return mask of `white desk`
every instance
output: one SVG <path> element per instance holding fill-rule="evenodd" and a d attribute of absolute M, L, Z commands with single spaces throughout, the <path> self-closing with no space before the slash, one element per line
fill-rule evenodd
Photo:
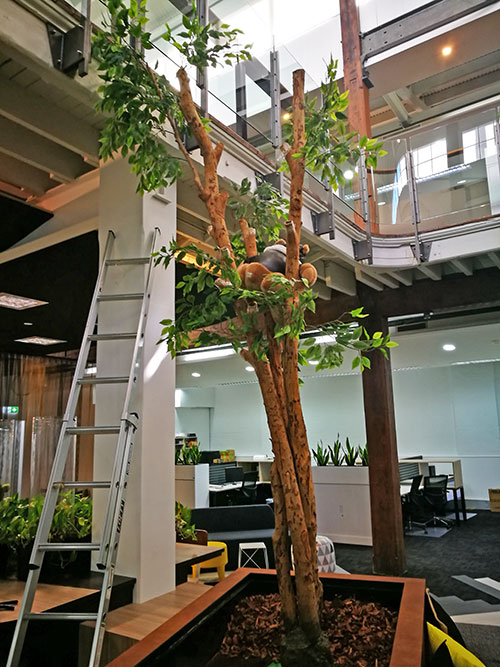
<path fill-rule="evenodd" d="M 237 489 L 241 489 L 242 485 L 242 481 L 238 482 L 229 482 L 218 484 L 209 484 L 209 492 L 213 493 L 217 493 L 229 491 Z"/>

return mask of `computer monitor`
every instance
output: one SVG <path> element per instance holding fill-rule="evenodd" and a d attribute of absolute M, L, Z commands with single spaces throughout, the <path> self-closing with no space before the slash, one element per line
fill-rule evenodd
<path fill-rule="evenodd" d="M 225 478 L 226 482 L 236 482 L 243 481 L 244 477 L 243 468 L 238 466 L 233 466 L 235 467 L 230 467 L 226 468 L 225 473 Z"/>

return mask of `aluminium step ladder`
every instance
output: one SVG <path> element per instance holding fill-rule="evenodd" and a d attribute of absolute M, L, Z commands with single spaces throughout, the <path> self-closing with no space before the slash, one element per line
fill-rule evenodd
<path fill-rule="evenodd" d="M 134 436 L 138 423 L 138 414 L 129 412 L 137 374 L 138 361 L 144 340 L 144 333 L 149 303 L 153 261 L 152 255 L 159 232 L 157 227 L 152 235 L 150 256 L 125 259 L 111 259 L 111 253 L 115 236 L 113 232 L 109 232 L 93 296 L 59 437 L 51 474 L 29 564 L 29 572 L 6 667 L 15 667 L 19 664 L 29 621 L 48 620 L 96 621 L 88 667 L 98 667 L 99 663 L 111 594 L 132 453 Z M 96 567 L 103 572 L 103 577 L 97 612 L 91 613 L 31 613 L 32 606 L 45 553 L 50 551 L 98 551 Z M 78 488 L 109 489 L 101 541 L 97 543 L 49 543 L 49 535 L 55 508 L 61 490 Z M 117 436 L 112 474 L 108 481 L 90 481 L 66 482 L 62 479 L 72 436 L 77 434 L 106 435 L 113 434 Z M 120 424 L 95 426 L 74 426 L 74 417 L 81 386 L 85 384 L 103 384 L 114 385 L 127 383 Z M 100 377 L 85 376 L 85 370 L 92 341 L 135 340 L 128 376 Z M 142 301 L 136 332 L 94 334 L 100 302 Z M 108 267 L 134 265 L 143 265 L 146 269 L 144 292 L 105 294 L 103 290 L 107 275 Z"/>

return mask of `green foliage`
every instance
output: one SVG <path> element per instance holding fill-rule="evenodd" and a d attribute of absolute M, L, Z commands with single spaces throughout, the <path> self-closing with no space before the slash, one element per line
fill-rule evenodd
<path fill-rule="evenodd" d="M 358 448 L 351 445 L 348 437 L 347 436 L 344 451 L 344 459 L 347 466 L 354 466 L 358 455 Z"/>
<path fill-rule="evenodd" d="M 230 66 L 235 63 L 252 59 L 249 51 L 251 44 L 240 46 L 236 41 L 243 32 L 239 29 L 230 29 L 229 25 L 218 22 L 202 26 L 197 15 L 195 2 L 192 1 L 192 10 L 189 15 L 183 14 L 182 21 L 184 30 L 176 35 L 181 41 L 173 36 L 171 28 L 166 24 L 166 32 L 162 35 L 163 39 L 172 44 L 186 59 L 188 63 L 201 69 L 210 66 L 215 67 L 222 63 Z"/>
<path fill-rule="evenodd" d="M 200 463 L 201 457 L 201 451 L 196 443 L 190 446 L 185 443 L 181 448 L 176 450 L 175 459 L 175 465 L 196 465 Z"/>
<path fill-rule="evenodd" d="M 0 501 L 8 494 L 9 486 L 8 482 L 3 484 L 0 484 Z"/>
<path fill-rule="evenodd" d="M 342 444 L 338 434 L 336 439 L 333 444 L 333 449 L 329 444 L 328 448 L 330 453 L 330 458 L 333 465 L 338 466 L 342 465 L 344 459 L 344 455 L 342 449 Z"/>
<path fill-rule="evenodd" d="M 349 90 L 341 94 L 336 81 L 337 71 L 337 61 L 331 59 L 328 64 L 326 81 L 321 83 L 321 101 L 319 105 L 316 97 L 306 96 L 305 103 L 305 119 L 306 147 L 295 157 L 304 156 L 306 166 L 314 173 L 318 173 L 322 181 L 327 181 L 335 190 L 346 183 L 340 165 L 347 163 L 353 167 L 358 161 L 363 150 L 366 155 L 367 167 L 376 167 L 378 157 L 386 154 L 382 149 L 382 142 L 363 136 L 359 137 L 358 133 L 349 131 L 347 127 L 347 116 L 345 112 L 349 103 Z M 292 119 L 283 126 L 284 140 L 292 146 L 293 140 Z M 289 169 L 287 163 L 283 162 L 281 170 Z"/>
<path fill-rule="evenodd" d="M 323 447 L 323 442 L 320 440 L 315 451 L 313 448 L 312 452 L 318 466 L 327 466 L 330 461 L 330 455 L 327 447 Z"/>
<path fill-rule="evenodd" d="M 55 542 L 74 541 L 82 540 L 90 535 L 92 526 L 92 501 L 91 497 L 77 492 L 69 491 L 61 494 L 55 509 L 50 536 L 50 540 Z"/>
<path fill-rule="evenodd" d="M 196 541 L 197 539 L 195 526 L 191 522 L 191 509 L 176 501 L 175 504 L 175 530 L 177 539 L 183 540 L 190 539 Z"/>
<path fill-rule="evenodd" d="M 368 467 L 367 466 L 369 465 L 368 458 L 368 449 L 366 444 L 365 447 L 359 447 L 358 450 L 359 456 L 361 460 L 362 466 Z"/>

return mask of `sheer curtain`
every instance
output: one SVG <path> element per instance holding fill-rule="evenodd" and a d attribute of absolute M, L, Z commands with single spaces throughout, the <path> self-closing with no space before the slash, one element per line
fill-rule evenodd
<path fill-rule="evenodd" d="M 72 359 L 26 356 L 8 353 L 0 353 L 0 404 L 3 413 L 0 418 L 24 422 L 24 448 L 21 477 L 22 477 L 21 492 L 24 496 L 30 493 L 32 428 L 35 417 L 55 418 L 63 416 L 71 384 L 75 363 Z M 18 406 L 19 410 L 17 414 L 6 415 L 6 406 Z M 50 470 L 36 470 L 37 477 L 45 478 Z M 47 462 L 41 465 L 50 468 L 51 463 Z"/>

